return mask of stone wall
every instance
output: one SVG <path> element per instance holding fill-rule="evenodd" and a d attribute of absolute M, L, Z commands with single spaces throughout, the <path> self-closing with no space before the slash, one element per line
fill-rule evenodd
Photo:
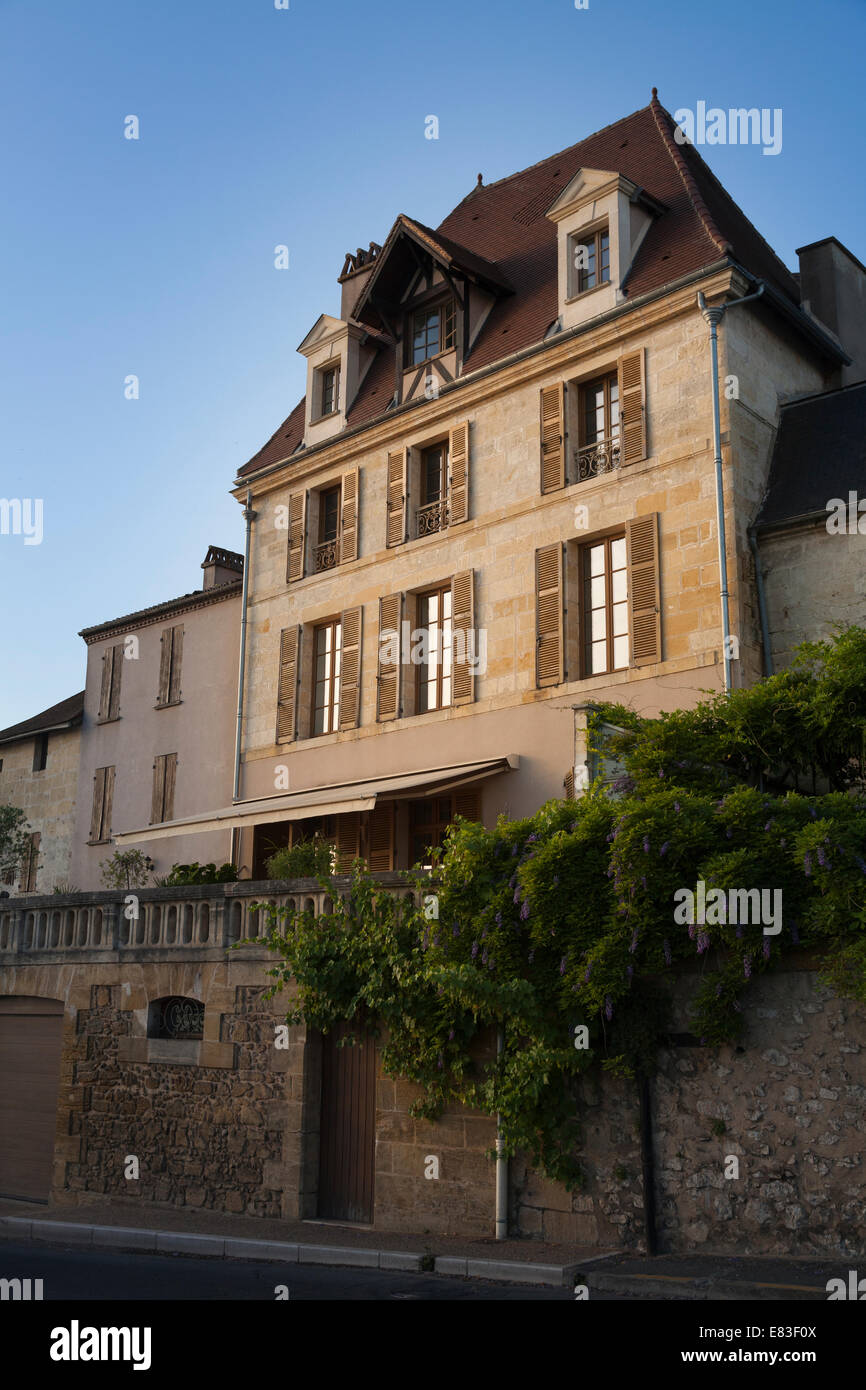
<path fill-rule="evenodd" d="M 841 620 L 866 627 L 866 590 L 862 582 L 865 541 L 862 535 L 827 533 L 825 517 L 817 522 L 763 535 L 760 540 L 760 557 L 765 579 L 768 620 L 774 665 L 777 670 L 789 665 L 795 645 L 809 637 L 811 641 L 830 637 L 835 623 Z"/>
<path fill-rule="evenodd" d="M 2 767 L 0 771 L 0 804 L 11 804 L 23 810 L 27 816 L 31 831 L 41 833 L 36 889 L 40 893 L 50 893 L 56 885 L 67 884 L 70 880 L 81 730 L 77 728 L 48 734 L 47 764 L 42 771 L 33 772 L 34 736 L 0 748 Z M 20 876 L 16 874 L 14 884 L 5 886 L 10 893 L 16 893 Z"/>

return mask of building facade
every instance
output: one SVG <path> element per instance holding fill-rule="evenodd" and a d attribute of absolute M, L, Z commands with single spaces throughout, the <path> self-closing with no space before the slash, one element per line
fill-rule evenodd
<path fill-rule="evenodd" d="M 18 807 L 27 815 L 29 846 L 25 857 L 16 870 L 6 875 L 0 891 L 10 894 L 33 892 L 44 893 L 71 886 L 73 839 L 84 696 L 81 692 L 0 733 L 0 804 Z"/>

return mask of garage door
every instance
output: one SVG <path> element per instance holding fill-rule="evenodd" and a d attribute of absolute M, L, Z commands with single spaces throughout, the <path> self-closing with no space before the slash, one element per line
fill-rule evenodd
<path fill-rule="evenodd" d="M 51 1188 L 64 1005 L 61 1001 L 31 997 L 0 997 L 0 1196 L 47 1202 Z"/>

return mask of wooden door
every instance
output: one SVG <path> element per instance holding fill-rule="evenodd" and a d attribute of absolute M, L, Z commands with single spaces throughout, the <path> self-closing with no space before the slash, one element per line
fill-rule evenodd
<path fill-rule="evenodd" d="M 354 1045 L 337 1046 L 341 1039 L 358 1028 L 355 1024 L 343 1023 L 332 1029 L 322 1040 L 322 1079 L 318 1216 L 365 1224 L 372 1223 L 374 1192 L 376 1047 L 375 1038 L 358 1036 Z"/>
<path fill-rule="evenodd" d="M 63 1015 L 63 1002 L 49 999 L 11 996 L 0 999 L 0 1196 L 48 1202 L 52 1181 Z"/>

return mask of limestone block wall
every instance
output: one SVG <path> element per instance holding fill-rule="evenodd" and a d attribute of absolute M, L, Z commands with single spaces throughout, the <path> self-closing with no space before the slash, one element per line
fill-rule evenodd
<path fill-rule="evenodd" d="M 11 804 L 25 811 L 31 831 L 41 833 L 36 889 L 40 893 L 51 893 L 55 885 L 68 883 L 70 879 L 81 733 L 80 729 L 49 733 L 46 766 L 42 771 L 33 772 L 34 737 L 0 747 L 0 804 Z M 20 878 L 16 873 L 14 885 L 7 885 L 8 892 L 15 892 Z"/>
<path fill-rule="evenodd" d="M 819 522 L 765 535 L 760 538 L 760 558 L 763 571 L 774 668 L 779 669 L 789 664 L 795 645 L 808 638 L 813 640 L 830 637 L 835 623 L 846 622 L 866 627 L 866 587 L 863 582 L 863 569 L 866 556 L 866 535 L 829 534 L 823 521 Z"/>

